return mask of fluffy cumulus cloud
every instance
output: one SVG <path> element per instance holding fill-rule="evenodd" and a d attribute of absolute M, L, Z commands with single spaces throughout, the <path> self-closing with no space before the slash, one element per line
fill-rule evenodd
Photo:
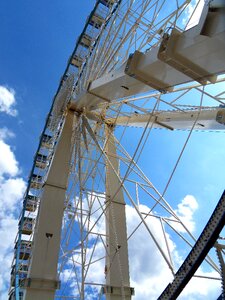
<path fill-rule="evenodd" d="M 15 91 L 12 89 L 4 86 L 0 86 L 0 112 L 2 112 L 12 116 L 16 116 L 17 115 L 17 111 L 14 107 L 16 103 L 15 95 Z"/>
<path fill-rule="evenodd" d="M 135 300 L 140 300 L 144 299 L 155 300 L 161 293 L 173 278 L 172 274 L 165 260 L 162 256 L 155 244 L 151 239 L 146 229 L 142 225 L 129 242 L 130 269 L 131 279 L 131 285 L 135 287 L 136 295 L 132 298 Z M 220 282 L 216 281 L 209 281 L 209 279 L 193 278 L 179 298 L 183 300 L 189 300 L 193 299 L 197 300 L 210 299 L 216 299 L 216 297 L 220 288 Z M 194 227 L 194 222 L 192 219 L 193 213 L 198 207 L 196 199 L 192 196 L 189 195 L 184 198 L 178 206 L 178 211 L 186 221 Z M 159 220 L 152 219 L 148 219 L 147 224 L 157 240 L 162 249 L 165 250 L 165 240 L 162 233 L 162 228 Z M 167 233 L 167 239 L 173 260 L 174 264 L 179 266 L 182 261 L 179 251 L 180 246 L 173 241 L 171 236 Z M 127 224 L 128 230 L 134 226 L 139 220 L 134 208 L 128 206 L 126 214 L 127 216 Z M 218 274 L 214 271 L 205 272 L 201 267 L 198 271 L 198 275 L 213 277 L 218 278 Z M 142 211 L 146 211 L 150 209 L 143 206 Z"/>
<path fill-rule="evenodd" d="M 205 278 L 200 278 L 196 277 L 191 279 L 189 283 L 183 291 L 179 299 L 182 300 L 205 300 L 218 299 L 219 295 L 221 292 L 221 286 L 220 281 L 216 280 L 212 280 Z M 209 272 L 201 270 L 203 269 L 201 268 L 197 271 L 200 276 L 218 278 L 218 273 L 214 271 Z"/>
<path fill-rule="evenodd" d="M 10 275 L 10 271 L 12 260 L 13 254 L 14 240 L 17 232 L 19 209 L 19 202 L 21 199 L 25 190 L 25 184 L 24 180 L 20 177 L 20 173 L 19 166 L 11 147 L 10 146 L 7 141 L 8 138 L 13 137 L 13 134 L 6 128 L 2 128 L 0 131 L 0 200 L 0 241 L 1 239 L 0 258 L 1 269 L 0 276 L 0 300 L 7 299 L 7 294 L 9 286 Z"/>
<path fill-rule="evenodd" d="M 7 128 L 5 127 L 1 128 L 0 129 L 0 140 L 6 140 L 6 139 L 14 137 L 14 133 Z"/>
<path fill-rule="evenodd" d="M 18 171 L 18 163 L 15 158 L 15 156 L 11 149 L 9 145 L 7 144 L 2 140 L 0 140 L 0 153 L 4 155 L 1 155 L 0 158 L 0 176 L 4 174 L 8 174 L 12 176 L 13 176 L 17 175 Z"/>
<path fill-rule="evenodd" d="M 190 232 L 194 232 L 195 228 L 194 214 L 195 212 L 198 208 L 198 203 L 194 196 L 190 195 L 186 195 L 178 205 L 176 210 L 175 211 L 175 212 L 180 219 L 184 225 Z M 174 226 L 172 226 L 181 232 L 185 232 L 185 228 L 179 224 Z"/>
<path fill-rule="evenodd" d="M 131 237 L 128 242 L 131 286 L 135 288 L 135 296 L 131 299 L 138 300 L 148 299 L 155 300 L 173 279 L 172 273 L 166 261 L 170 261 L 167 249 L 167 245 L 170 250 L 174 265 L 178 268 L 181 264 L 184 258 L 182 255 L 182 245 L 174 239 L 171 233 L 165 233 L 162 228 L 162 224 L 159 218 L 153 217 L 149 217 L 144 220 L 151 233 L 156 239 L 158 246 L 153 240 L 143 223 Z M 199 278 L 195 277 L 190 282 L 178 299 L 185 300 L 203 300 L 217 299 L 220 289 L 220 282 L 215 280 L 214 281 L 204 278 Z M 86 282 L 102 283 L 105 279 L 104 271 L 105 263 L 104 255 L 105 255 L 104 243 L 100 240 L 95 244 L 96 237 L 92 236 L 93 242 L 88 248 L 86 252 L 86 258 L 92 257 L 92 264 L 90 265 L 89 272 L 86 278 Z M 178 205 L 176 212 L 189 229 L 194 230 L 195 226 L 193 216 L 198 207 L 197 201 L 192 195 L 187 195 Z M 63 282 L 69 281 L 67 283 L 71 290 L 71 294 L 77 295 L 76 280 L 74 273 L 74 262 L 80 263 L 80 258 L 74 254 L 73 260 L 70 260 L 61 278 Z M 140 222 L 140 218 L 133 207 L 126 205 L 126 214 L 128 237 Z M 214 277 L 218 278 L 218 274 L 214 270 L 210 270 L 204 267 L 200 267 L 196 274 L 206 277 Z M 93 300 L 98 299 L 98 289 L 94 287 L 88 295 L 88 299 Z M 103 232 L 104 224 L 103 217 L 96 225 L 94 229 L 95 232 Z M 93 225 L 101 213 L 94 204 L 94 210 L 99 212 L 91 217 Z M 147 214 L 149 207 L 140 204 L 140 211 Z M 176 228 L 176 230 L 183 233 L 183 227 Z M 167 244 L 164 240 L 166 235 Z M 164 252 L 164 259 L 161 252 Z"/>
<path fill-rule="evenodd" d="M 129 243 L 130 270 L 131 278 L 131 284 L 135 289 L 136 296 L 133 298 L 137 300 L 142 299 L 157 299 L 157 297 L 172 277 L 172 273 L 169 269 L 165 260 L 160 253 L 158 248 L 149 235 L 149 234 L 144 225 L 142 225 L 135 233 L 130 240 Z M 146 222 L 153 235 L 157 240 L 158 245 L 166 254 L 165 243 L 161 225 L 159 220 L 154 218 L 147 218 Z M 137 226 L 140 221 L 140 219 L 133 207 L 127 206 L 126 212 L 128 232 Z M 167 238 L 171 251 L 176 251 L 174 242 L 167 235 Z M 149 208 L 143 205 L 139 208 L 143 212 L 148 212 Z"/>

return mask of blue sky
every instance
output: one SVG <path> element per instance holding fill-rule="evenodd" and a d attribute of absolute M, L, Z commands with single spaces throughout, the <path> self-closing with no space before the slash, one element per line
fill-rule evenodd
<path fill-rule="evenodd" d="M 20 202 L 32 164 L 33 158 L 48 111 L 69 57 L 75 45 L 76 40 L 82 30 L 88 15 L 95 4 L 94 0 L 75 1 L 69 0 L 43 1 L 33 2 L 25 0 L 19 1 L 1 0 L 0 5 L 0 35 L 1 39 L 0 52 L 0 86 L 8 90 L 14 97 L 15 105 L 11 106 L 10 111 L 0 110 L 0 140 L 4 154 L 0 152 L 0 187 L 2 194 L 0 207 L 2 211 L 0 222 L 0 237 L 4 237 L 11 229 L 11 235 L 6 240 L 6 246 L 0 254 L 0 258 L 5 264 L 0 279 L 0 285 L 2 289 L 1 300 L 5 299 L 11 256 L 10 252 L 16 231 L 17 218 L 19 213 Z M 176 209 L 186 195 L 192 195 L 198 201 L 198 208 L 194 209 L 193 214 L 196 237 L 200 233 L 224 189 L 224 176 L 225 162 L 224 157 L 225 137 L 224 132 L 216 133 L 207 133 L 195 132 L 189 142 L 166 195 Z M 177 150 L 182 144 L 188 132 L 170 132 L 159 130 L 155 130 L 152 137 L 153 141 L 146 145 L 140 165 L 162 193 L 173 166 L 174 167 Z M 206 296 L 191 298 L 192 293 L 183 299 L 208 299 L 217 293 L 213 290 Z"/>
<path fill-rule="evenodd" d="M 62 1 L 40 1 L 36 2 L 24 1 L 8 1 L 2 0 L 0 4 L 0 34 L 1 38 L 0 55 L 0 86 L 8 89 L 14 97 L 15 107 L 9 109 L 8 114 L 1 108 L 0 115 L 1 140 L 0 185 L 1 194 L 0 237 L 5 240 L 0 257 L 0 261 L 5 263 L 0 272 L 0 300 L 6 300 L 10 274 L 10 268 L 17 226 L 17 220 L 21 207 L 24 189 L 33 161 L 34 156 L 49 108 L 61 77 L 65 69 L 67 61 L 73 50 L 77 37 L 81 33 L 87 17 L 96 1 Z M 10 237 L 5 235 L 10 231 Z"/>
<path fill-rule="evenodd" d="M 58 1 L 41 1 L 33 3 L 29 1 L 23 1 L 20 3 L 16 1 L 1 1 L 0 6 L 0 12 L 1 24 L 0 33 L 2 40 L 0 51 L 0 62 L 1 70 L 0 79 L 1 85 L 7 86 L 13 88 L 16 94 L 17 108 L 19 112 L 18 118 L 9 118 L 1 115 L 0 125 L 10 127 L 12 131 L 16 127 L 16 135 L 14 142 L 16 145 L 15 153 L 23 168 L 25 177 L 27 175 L 31 166 L 31 162 L 37 145 L 39 136 L 44 124 L 45 118 L 50 107 L 52 99 L 56 91 L 60 79 L 65 69 L 67 61 L 73 50 L 77 37 L 81 33 L 87 17 L 93 6 L 95 1 L 84 1 L 70 1 Z M 26 130 L 30 127 L 30 131 Z"/>

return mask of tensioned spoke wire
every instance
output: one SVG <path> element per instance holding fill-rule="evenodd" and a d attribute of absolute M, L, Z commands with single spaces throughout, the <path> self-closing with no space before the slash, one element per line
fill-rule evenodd
<path fill-rule="evenodd" d="M 120 183 L 120 187 L 122 187 L 123 186 L 124 191 L 128 197 L 136 211 L 145 226 L 151 237 L 154 241 L 162 255 L 167 263 L 169 268 L 171 269 L 171 266 L 168 260 L 156 239 L 148 226 L 145 221 L 141 214 L 137 208 L 129 192 L 128 191 L 123 185 L 124 180 L 121 180 L 120 176 L 118 175 L 116 170 L 115 170 L 107 156 L 101 147 L 97 142 L 96 139 L 95 141 L 98 146 L 98 147 L 102 152 L 105 157 L 106 160 L 110 165 L 113 171 L 117 177 Z M 116 192 L 113 197 L 113 199 L 116 195 Z M 129 171 L 129 168 L 128 169 Z"/>
<path fill-rule="evenodd" d="M 68 257 L 71 255 L 74 265 L 80 297 L 85 297 L 85 282 L 92 265 L 100 260 L 104 259 L 104 257 L 96 258 L 95 251 L 98 244 L 101 243 L 107 252 L 104 238 L 100 234 L 93 238 L 94 229 L 98 227 L 99 222 L 107 215 L 105 213 L 107 208 L 99 199 L 93 196 L 98 186 L 100 190 L 104 191 L 103 186 L 105 182 L 104 165 L 104 159 L 108 162 L 107 156 L 104 152 L 105 145 L 108 140 L 104 140 L 103 129 L 102 131 L 104 121 L 99 126 L 96 135 L 94 126 L 95 122 L 91 123 L 92 134 L 85 128 L 86 134 L 79 131 L 79 141 L 74 148 L 81 147 L 80 152 L 75 154 L 75 159 L 71 167 L 73 171 L 71 177 L 72 185 L 68 194 L 68 203 L 74 201 L 74 205 L 72 209 L 68 209 L 65 215 L 72 210 L 73 215 L 73 220 L 69 223 L 65 220 L 64 224 L 68 227 L 64 233 L 68 238 L 66 246 L 69 247 L 71 236 L 75 234 L 80 244 L 80 248 L 82 253 L 81 258 L 75 261 L 73 252 L 68 252 Z M 113 19 L 118 20 L 118 15 L 113 16 L 109 29 L 105 28 L 105 36 L 103 40 L 98 40 L 98 45 L 92 55 L 92 59 L 88 62 L 81 79 L 80 88 L 86 87 L 88 81 L 98 77 L 104 74 L 109 70 L 115 69 L 119 62 L 116 57 L 121 55 L 125 60 L 132 48 L 141 49 L 145 47 L 151 40 L 147 36 L 148 29 L 151 29 L 152 42 L 155 43 L 161 37 L 156 35 L 158 28 L 162 29 L 165 24 L 170 24 L 170 26 L 177 26 L 177 21 L 182 13 L 184 8 L 179 7 L 177 0 L 177 10 L 167 18 L 163 19 L 157 19 L 157 15 L 160 11 L 166 1 L 158 2 L 153 3 L 154 11 L 151 17 L 152 27 L 147 24 L 146 14 L 150 8 L 150 3 L 155 1 L 143 1 L 140 11 L 142 14 L 132 9 L 132 2 L 130 2 L 131 10 L 127 12 L 127 15 L 119 11 L 121 20 L 117 29 L 113 28 Z M 150 217 L 150 214 L 157 205 L 161 207 L 175 219 L 171 220 L 168 217 L 168 222 L 177 222 L 182 225 L 182 223 L 165 200 L 164 195 L 169 186 L 175 171 L 183 153 L 182 151 L 168 181 L 163 194 L 160 194 L 151 183 L 138 168 L 137 164 L 142 154 L 145 144 L 151 135 L 152 128 L 146 126 L 140 139 L 133 156 L 131 157 L 122 150 L 122 142 L 127 133 L 125 128 L 117 141 L 117 146 L 121 153 L 116 155 L 119 161 L 124 163 L 126 170 L 125 175 L 121 176 L 115 169 L 114 172 L 120 181 L 120 186 L 134 207 L 137 207 L 133 200 L 133 196 L 129 192 L 126 184 L 130 179 L 131 174 L 135 174 L 141 178 L 140 184 L 136 184 L 136 203 L 138 199 L 138 189 L 141 189 L 153 199 L 154 204 L 145 217 L 139 207 L 137 213 L 141 219 L 141 224 L 146 223 L 145 218 Z M 138 99 L 142 100 L 152 98 L 157 104 L 150 114 L 159 109 L 159 104 L 163 103 L 173 109 L 184 111 L 183 107 L 179 103 L 194 86 L 198 90 L 199 85 L 193 84 L 189 87 L 179 87 L 174 90 L 182 93 L 171 100 L 164 100 L 164 95 L 161 95 L 157 92 L 151 92 L 149 96 L 143 95 L 123 99 L 107 104 L 108 108 L 106 110 L 106 104 L 102 104 L 102 111 L 99 113 L 106 116 L 105 120 L 114 114 L 116 119 L 122 115 L 131 115 L 134 109 L 139 109 L 148 113 L 146 108 L 147 103 L 137 105 Z M 159 217 L 166 246 L 167 255 L 161 254 L 169 258 L 168 262 L 169 268 L 173 271 L 173 263 L 163 222 L 166 222 L 166 218 Z M 224 103 L 218 97 L 206 92 L 199 91 L 203 96 L 203 93 L 219 103 Z M 152 188 L 159 198 L 148 191 L 148 188 Z M 177 235 L 188 243 L 180 232 L 176 231 Z M 76 233 L 75 224 L 79 226 L 80 233 Z M 123 112 L 123 107 L 130 105 L 130 113 L 126 108 Z M 138 27 L 134 24 L 134 20 L 140 20 Z M 81 193 L 79 199 L 74 196 L 77 192 Z M 79 270 L 83 271 L 81 283 Z M 100 208 L 93 208 L 97 201 Z M 126 50 L 123 54 L 123 47 L 126 43 Z M 145 188 L 142 181 L 146 182 L 148 187 Z M 118 36 L 122 33 L 122 39 Z M 79 164 L 79 170 L 76 168 Z M 80 267 L 77 266 L 79 261 Z M 66 258 L 66 250 L 64 253 Z"/>
<path fill-rule="evenodd" d="M 160 197 L 159 201 L 156 203 L 158 204 L 164 196 L 169 186 L 175 172 L 180 161 L 184 151 L 192 133 L 197 122 L 201 111 L 201 107 L 203 99 L 203 93 L 200 102 L 200 106 L 198 114 L 195 119 L 191 129 L 186 140 L 184 145 L 176 162 L 172 172 L 169 178 L 162 194 Z M 141 221 L 138 225 L 138 227 L 140 226 L 142 222 Z M 152 209 L 150 209 L 149 212 L 150 213 Z M 147 217 L 146 215 L 145 219 Z M 186 226 L 185 228 L 187 229 Z M 184 227 L 184 224 L 183 225 Z"/>
<path fill-rule="evenodd" d="M 186 231 L 193 240 L 193 241 L 197 241 L 196 240 L 194 237 L 183 223 L 182 221 L 178 219 L 178 217 L 173 213 L 173 216 L 179 220 L 179 223 L 183 226 Z M 215 270 L 218 270 L 218 268 L 213 261 L 209 258 L 206 259 L 213 268 L 215 268 Z M 142 223 L 142 220 L 129 236 L 128 239 L 133 235 L 135 231 L 139 228 Z M 157 200 L 156 204 L 158 204 L 158 202 L 161 206 L 160 201 L 161 203 L 162 199 L 164 199 L 162 195 L 158 194 L 161 197 Z M 152 211 L 153 207 L 149 212 L 148 214 Z M 147 215 L 146 215 L 144 219 L 148 218 L 147 217 Z M 182 239 L 185 240 L 183 236 L 182 235 Z M 165 208 L 166 210 L 168 209 L 166 208 Z M 190 245 L 189 242 L 188 244 Z M 165 203 L 165 200 L 164 201 Z"/>

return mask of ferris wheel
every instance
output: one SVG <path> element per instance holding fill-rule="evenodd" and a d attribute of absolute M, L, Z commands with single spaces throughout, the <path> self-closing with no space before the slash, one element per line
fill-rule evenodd
<path fill-rule="evenodd" d="M 214 219 L 206 225 L 199 248 L 192 231 L 192 224 L 179 213 L 175 191 L 166 197 L 168 190 L 174 188 L 175 175 L 194 131 L 198 130 L 203 134 L 225 130 L 224 86 L 225 76 L 224 8 L 223 1 L 211 1 L 207 3 L 185 0 L 170 1 L 162 0 L 97 0 L 92 12 L 88 18 L 62 77 L 46 122 L 35 157 L 24 199 L 15 246 L 15 255 L 12 265 L 9 299 L 47 299 L 99 299 L 116 300 L 147 299 L 141 283 L 146 282 L 145 289 L 152 288 L 152 299 L 157 299 L 169 283 L 178 278 L 183 283 L 188 268 L 193 270 L 193 276 L 216 282 L 224 281 L 225 268 L 223 263 L 224 247 L 218 238 L 224 224 L 225 196 L 221 200 L 213 215 Z M 180 274 L 176 273 L 190 251 L 195 249 L 194 258 L 207 269 L 208 273 L 195 271 L 192 259 Z M 166 176 L 160 162 L 166 161 L 160 156 L 170 159 L 170 171 Z M 173 142 L 179 140 L 179 149 L 168 150 Z M 140 268 L 145 268 L 149 278 L 141 278 Z M 216 242 L 217 259 L 213 252 L 207 255 Z M 147 253 L 152 253 L 151 261 L 143 260 Z M 161 272 L 161 281 L 156 281 L 155 272 Z M 133 257 L 134 253 L 139 256 L 142 266 Z M 182 249 L 184 255 L 179 257 L 177 249 Z M 175 299 L 172 295 L 160 299 Z M 161 141 L 166 134 L 167 144 Z M 182 206 L 187 210 L 187 203 Z"/>

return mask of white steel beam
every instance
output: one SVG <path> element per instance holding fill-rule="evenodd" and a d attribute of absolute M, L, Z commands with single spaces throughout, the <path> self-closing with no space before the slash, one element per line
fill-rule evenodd
<path fill-rule="evenodd" d="M 153 90 L 158 90 L 164 92 L 172 90 L 174 86 L 195 81 L 205 84 L 209 82 L 216 82 L 218 75 L 225 72 L 225 8 L 220 8 L 210 11 L 209 6 L 205 5 L 198 25 L 184 32 L 180 32 L 176 29 L 173 29 L 170 34 L 165 33 L 160 45 L 156 47 L 152 47 L 150 51 L 143 53 L 137 51 L 129 57 L 129 58 L 120 68 L 109 73 L 91 82 L 87 91 L 80 95 L 72 104 L 77 109 L 81 109 L 84 107 L 88 110 L 96 109 L 101 102 L 110 102 L 116 99 L 127 97 Z"/>
<path fill-rule="evenodd" d="M 24 298 L 26 300 L 49 300 L 54 299 L 55 290 L 59 288 L 59 284 L 57 272 L 58 257 L 59 253 L 61 230 L 64 207 L 64 202 L 70 164 L 71 144 L 73 121 L 74 116 L 73 112 L 68 111 L 65 122 L 50 168 L 43 190 L 37 222 L 34 235 L 34 242 L 29 270 L 25 285 L 26 288 Z"/>
<path fill-rule="evenodd" d="M 106 300 L 130 300 L 133 289 L 130 288 L 128 255 L 127 235 L 125 209 L 125 204 L 122 187 L 117 174 L 119 171 L 119 167 L 118 160 L 116 156 L 116 148 L 114 138 L 112 132 L 112 128 L 106 127 L 106 139 L 107 141 L 105 151 L 107 156 L 106 167 L 106 237 L 106 244 L 107 248 L 105 274 L 106 272 L 106 285 L 103 289 L 103 291 L 106 295 Z"/>
<path fill-rule="evenodd" d="M 211 108 L 213 109 L 199 110 L 169 111 L 159 111 L 152 113 L 139 114 L 135 113 L 129 116 L 125 116 L 114 118 L 105 119 L 107 123 L 111 123 L 113 125 L 117 125 L 139 127 L 144 127 L 148 124 L 149 127 L 158 128 L 163 128 L 173 130 L 177 129 L 184 130 L 190 130 L 193 126 L 194 122 L 197 120 L 195 125 L 194 130 L 225 130 L 225 108 Z"/>

